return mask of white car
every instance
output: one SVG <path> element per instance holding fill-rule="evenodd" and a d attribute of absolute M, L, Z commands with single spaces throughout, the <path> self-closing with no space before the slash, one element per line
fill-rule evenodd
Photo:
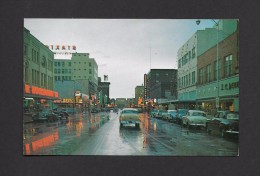
<path fill-rule="evenodd" d="M 189 110 L 185 116 L 183 116 L 182 122 L 183 126 L 187 126 L 189 128 L 193 126 L 200 127 L 206 127 L 206 120 L 207 122 L 206 113 L 204 111 L 196 110 Z"/>
<path fill-rule="evenodd" d="M 138 110 L 133 108 L 124 108 L 121 112 L 119 116 L 120 127 L 127 126 L 133 126 L 137 128 L 141 127 L 140 126 L 140 123 L 139 114 Z"/>

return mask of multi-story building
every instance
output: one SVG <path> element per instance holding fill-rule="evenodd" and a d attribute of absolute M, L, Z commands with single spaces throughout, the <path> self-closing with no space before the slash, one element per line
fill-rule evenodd
<path fill-rule="evenodd" d="M 43 106 L 50 108 L 52 107 L 52 100 L 57 99 L 59 93 L 54 91 L 54 76 L 53 69 L 54 53 L 49 49 L 45 45 L 32 35 L 28 29 L 24 28 L 23 32 L 24 42 L 24 54 L 23 52 L 24 60 L 24 70 L 23 74 L 24 82 L 24 95 L 25 103 L 27 99 L 33 100 L 34 103 L 30 105 L 35 108 L 39 108 Z M 27 112 L 33 108 L 25 107 Z"/>
<path fill-rule="evenodd" d="M 71 59 L 55 59 L 54 66 L 55 86 L 55 90 L 56 90 L 62 93 L 59 95 L 63 98 L 74 98 L 74 93 L 76 89 L 89 96 L 92 100 L 96 99 L 97 94 L 98 80 L 98 66 L 94 58 L 89 58 L 89 53 L 73 53 Z M 73 91 L 74 92 L 62 91 L 63 90 L 65 86 L 66 83 L 66 87 Z"/>
<path fill-rule="evenodd" d="M 185 102 L 196 102 L 197 97 L 196 93 L 198 73 L 197 70 L 197 58 L 208 50 L 212 47 L 216 45 L 217 41 L 217 34 L 219 34 L 218 38 L 220 42 L 236 30 L 236 24 L 237 24 L 236 20 L 219 20 L 219 33 L 216 28 L 207 28 L 204 30 L 199 30 L 181 47 L 178 51 L 178 100 Z M 217 26 L 212 26 L 215 27 Z"/>
<path fill-rule="evenodd" d="M 198 82 L 197 85 L 197 101 L 199 105 L 203 110 L 208 111 L 216 108 L 216 98 L 220 97 L 219 98 L 220 109 L 225 110 L 239 111 L 239 89 L 238 85 L 239 81 L 239 51 L 238 30 L 235 32 L 219 43 L 219 68 L 217 71 L 217 64 L 216 57 L 217 47 L 216 45 L 208 50 L 204 53 L 198 57 L 197 72 L 199 73 L 197 77 Z M 217 72 L 219 72 L 219 76 L 217 80 Z"/>
<path fill-rule="evenodd" d="M 151 69 L 149 73 L 147 75 L 147 99 L 157 99 L 155 100 L 162 99 L 177 99 L 177 69 Z"/>
<path fill-rule="evenodd" d="M 144 86 L 143 85 L 141 86 L 136 86 L 135 89 L 135 95 L 134 104 L 136 105 L 140 104 L 140 106 L 143 101 L 144 103 Z"/>
<path fill-rule="evenodd" d="M 105 105 L 109 104 L 109 99 L 110 101 L 109 94 L 109 90 L 110 82 L 101 82 L 101 77 L 98 77 L 98 88 L 97 88 L 99 95 L 99 99 L 101 106 L 101 107 L 105 107 Z"/>
<path fill-rule="evenodd" d="M 127 104 L 126 98 L 116 98 L 115 103 L 116 107 L 119 108 L 125 108 Z"/>

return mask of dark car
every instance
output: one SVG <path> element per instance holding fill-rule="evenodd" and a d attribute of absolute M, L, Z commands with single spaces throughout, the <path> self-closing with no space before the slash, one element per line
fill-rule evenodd
<path fill-rule="evenodd" d="M 53 110 L 47 109 L 42 109 L 38 111 L 33 117 L 33 121 L 38 122 L 46 122 L 44 121 L 53 122 L 59 120 L 59 116 L 52 111 Z"/>
<path fill-rule="evenodd" d="M 150 113 L 151 118 L 152 117 L 156 117 L 158 113 L 158 110 L 157 109 L 153 109 Z"/>
<path fill-rule="evenodd" d="M 54 109 L 54 111 L 53 111 L 59 118 L 61 120 L 65 119 L 68 120 L 69 115 L 67 111 L 64 109 Z"/>
<path fill-rule="evenodd" d="M 182 124 L 183 119 L 182 121 L 183 116 L 185 116 L 187 114 L 188 110 L 188 109 L 177 109 L 177 114 L 176 121 L 178 124 Z"/>
<path fill-rule="evenodd" d="M 91 113 L 98 113 L 100 111 L 98 109 L 94 108 L 91 110 Z"/>
<path fill-rule="evenodd" d="M 226 114 L 222 116 L 218 116 L 218 115 L 211 120 L 206 122 L 206 128 L 208 133 L 214 132 L 215 133 L 220 133 L 221 136 L 224 137 L 227 135 L 235 137 L 238 137 L 239 133 L 239 113 L 237 112 L 227 112 Z"/>

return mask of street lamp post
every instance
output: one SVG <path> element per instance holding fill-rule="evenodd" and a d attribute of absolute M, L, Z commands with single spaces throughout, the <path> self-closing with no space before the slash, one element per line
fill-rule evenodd
<path fill-rule="evenodd" d="M 219 21 L 217 22 L 213 19 L 210 21 L 214 22 L 217 27 L 217 46 L 216 61 L 217 77 L 216 75 L 217 83 L 217 89 L 216 104 L 216 108 L 218 111 L 219 107 Z M 200 20 L 197 20 L 196 23 L 198 25 L 200 24 Z"/>

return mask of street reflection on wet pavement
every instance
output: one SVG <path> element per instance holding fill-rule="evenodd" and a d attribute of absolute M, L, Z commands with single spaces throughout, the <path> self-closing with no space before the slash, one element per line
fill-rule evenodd
<path fill-rule="evenodd" d="M 46 123 L 38 124 L 32 123 L 24 125 L 24 154 L 27 155 L 117 155 L 130 156 L 141 155 L 164 156 L 238 156 L 238 149 L 239 147 L 238 140 L 225 138 L 207 134 L 205 130 L 201 129 L 188 129 L 176 124 L 161 120 L 160 119 L 150 118 L 148 114 L 142 112 L 140 115 L 141 124 L 139 129 L 128 127 L 124 127 L 120 128 L 119 121 L 117 113 L 109 112 L 111 113 L 98 113 L 89 115 L 81 114 L 77 114 L 69 117 L 68 121 L 60 121 L 52 123 Z"/>

